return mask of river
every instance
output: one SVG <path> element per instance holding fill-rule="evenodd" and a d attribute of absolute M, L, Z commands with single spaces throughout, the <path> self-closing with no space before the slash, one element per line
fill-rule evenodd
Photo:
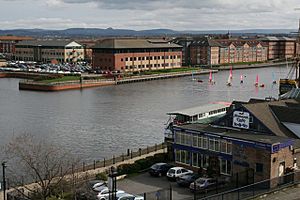
<path fill-rule="evenodd" d="M 221 71 L 214 75 L 215 85 L 208 84 L 208 75 L 200 75 L 195 78 L 203 79 L 203 83 L 192 81 L 190 77 L 177 78 L 112 86 L 56 92 L 19 91 L 18 86 L 19 79 L 10 79 L 6 78 L 0 79 L 0 145 L 5 145 L 14 135 L 29 133 L 53 143 L 61 145 L 88 162 L 110 157 L 125 152 L 128 148 L 135 149 L 162 142 L 164 125 L 168 119 L 166 112 L 195 106 L 204 105 L 211 102 L 222 101 L 242 100 L 246 101 L 250 98 L 278 97 L 278 85 L 272 85 L 272 71 L 276 78 L 285 77 L 288 71 L 286 66 L 254 69 L 233 70 L 233 83 L 231 87 L 225 86 L 230 71 Z M 254 83 L 258 73 L 261 82 L 265 84 L 265 88 L 255 88 Z M 240 84 L 240 74 L 244 76 L 244 84 Z"/>

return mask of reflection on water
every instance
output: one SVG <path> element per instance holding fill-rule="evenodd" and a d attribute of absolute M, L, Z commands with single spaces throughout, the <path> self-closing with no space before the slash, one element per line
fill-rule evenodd
<path fill-rule="evenodd" d="M 212 85 L 208 84 L 208 75 L 201 75 L 194 78 L 203 80 L 203 83 L 192 81 L 191 77 L 178 78 L 120 85 L 78 90 L 49 93 L 45 92 L 18 91 L 18 79 L 0 79 L 0 145 L 8 142 L 11 136 L 27 132 L 64 146 L 84 159 L 89 161 L 125 152 L 127 148 L 137 148 L 162 142 L 164 124 L 167 120 L 166 112 L 205 104 L 218 101 L 247 100 L 252 97 L 264 98 L 269 96 L 278 97 L 278 85 L 272 85 L 272 71 L 277 78 L 284 77 L 287 71 L 286 67 L 272 67 L 263 69 L 241 70 L 233 70 L 232 87 L 225 86 L 230 71 L 222 71 L 214 75 L 216 84 Z M 264 88 L 253 87 L 258 73 L 261 82 L 265 84 Z M 244 83 L 240 85 L 240 75 L 244 75 Z"/>

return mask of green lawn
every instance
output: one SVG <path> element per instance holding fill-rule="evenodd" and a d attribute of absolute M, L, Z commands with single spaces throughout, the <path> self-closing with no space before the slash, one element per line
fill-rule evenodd
<path fill-rule="evenodd" d="M 47 79 L 39 81 L 39 82 L 46 83 L 60 82 L 69 81 L 80 80 L 80 76 L 64 76 L 61 78 Z"/>

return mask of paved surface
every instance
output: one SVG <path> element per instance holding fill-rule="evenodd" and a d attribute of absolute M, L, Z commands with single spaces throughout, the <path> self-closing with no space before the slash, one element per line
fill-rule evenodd
<path fill-rule="evenodd" d="M 265 200 L 300 200 L 300 183 L 299 185 L 286 188 L 283 189 L 269 194 L 266 194 L 256 198 L 256 200 L 262 199 Z"/>
<path fill-rule="evenodd" d="M 166 177 L 153 177 L 148 174 L 148 173 L 144 173 L 139 175 L 131 177 L 118 181 L 117 185 L 118 189 L 120 189 L 133 194 L 139 194 L 152 192 L 155 194 L 156 191 L 161 189 L 165 189 L 169 191 L 169 189 L 171 185 L 172 189 L 173 200 L 181 200 L 193 197 L 193 193 L 190 192 L 188 188 L 184 188 L 177 186 L 176 182 L 172 182 L 168 181 Z"/>

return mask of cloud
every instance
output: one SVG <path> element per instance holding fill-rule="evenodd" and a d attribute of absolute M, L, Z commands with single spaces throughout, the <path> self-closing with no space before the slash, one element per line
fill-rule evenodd
<path fill-rule="evenodd" d="M 0 13 L 0 27 L 7 28 L 15 27 L 26 28 L 30 27 L 39 28 L 55 28 L 60 29 L 74 27 L 90 27 L 105 28 L 109 27 L 134 29 L 138 30 L 156 28 L 168 28 L 176 30 L 238 29 L 253 28 L 297 28 L 297 20 L 300 15 L 300 11 L 295 11 L 293 7 L 300 7 L 299 0 L 249 0 L 245 1 L 239 0 L 0 0 L 2 10 L 5 11 Z M 14 15 L 10 15 L 9 10 L 14 10 Z"/>

